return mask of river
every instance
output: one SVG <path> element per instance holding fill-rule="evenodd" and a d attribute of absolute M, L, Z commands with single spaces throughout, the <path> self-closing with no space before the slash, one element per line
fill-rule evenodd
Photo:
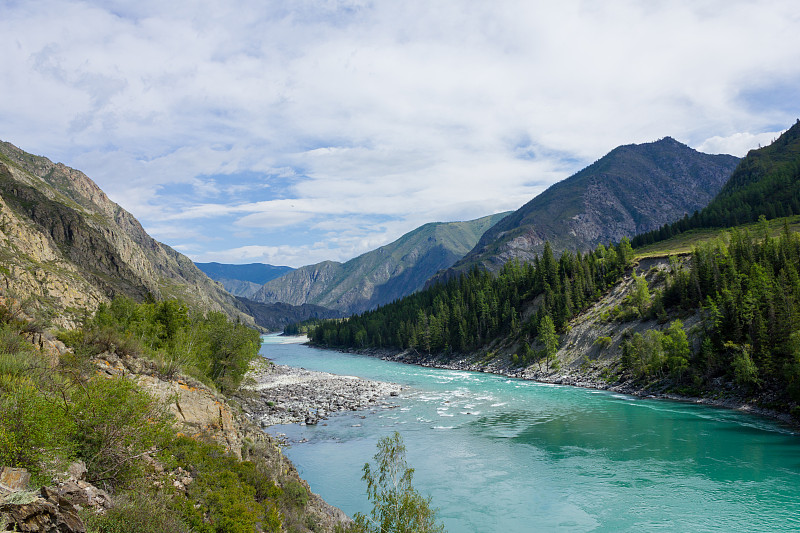
<path fill-rule="evenodd" d="M 400 383 L 407 389 L 393 401 L 397 407 L 337 415 L 316 426 L 286 425 L 267 428 L 271 434 L 285 433 L 291 444 L 285 451 L 314 491 L 351 516 L 358 511 L 366 513 L 371 508 L 361 476 L 363 464 L 373 458 L 379 438 L 399 430 L 406 444 L 409 464 L 415 468 L 414 487 L 432 499 L 448 532 L 611 531 L 800 531 L 800 439 L 794 431 L 776 422 L 743 413 L 693 404 L 644 399 L 603 391 L 537 383 L 487 374 L 426 368 L 313 348 L 268 335 L 260 353 L 281 364 Z"/>

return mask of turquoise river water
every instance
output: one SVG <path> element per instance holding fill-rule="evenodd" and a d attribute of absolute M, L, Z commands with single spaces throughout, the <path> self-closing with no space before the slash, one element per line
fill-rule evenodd
<path fill-rule="evenodd" d="M 399 383 L 407 387 L 400 397 L 391 399 L 397 408 L 339 414 L 316 426 L 287 425 L 270 427 L 269 433 L 285 433 L 292 445 L 284 451 L 313 489 L 327 501 L 351 515 L 371 509 L 361 477 L 363 464 L 373 458 L 378 440 L 397 429 L 407 445 L 409 464 L 415 468 L 414 487 L 432 499 L 448 532 L 617 531 L 800 531 L 800 435 L 776 422 L 733 411 L 683 403 L 644 399 L 602 391 L 544 384 L 486 374 L 425 368 L 313 348 L 268 335 L 260 353 L 280 364 Z"/>

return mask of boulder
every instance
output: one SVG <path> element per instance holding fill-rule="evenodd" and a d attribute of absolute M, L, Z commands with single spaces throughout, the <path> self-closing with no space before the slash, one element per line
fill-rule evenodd
<path fill-rule="evenodd" d="M 3 467 L 0 470 L 0 494 L 27 490 L 30 479 L 30 474 L 26 469 L 22 468 Z"/>
<path fill-rule="evenodd" d="M 26 499 L 27 493 L 18 492 L 0 501 L 0 523 L 4 523 L 8 531 L 50 533 L 86 533 L 86 529 L 75 508 L 69 501 L 59 495 L 54 489 L 43 487 L 38 496 L 34 495 Z"/>

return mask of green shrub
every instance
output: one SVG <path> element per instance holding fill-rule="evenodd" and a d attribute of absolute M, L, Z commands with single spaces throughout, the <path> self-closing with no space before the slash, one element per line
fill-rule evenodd
<path fill-rule="evenodd" d="M 595 340 L 594 345 L 598 346 L 601 350 L 603 350 L 611 345 L 613 341 L 612 341 L 611 337 L 607 336 L 602 336 L 604 337 L 600 337 Z"/>
<path fill-rule="evenodd" d="M 36 483 L 49 483 L 48 473 L 67 462 L 72 456 L 66 437 L 70 430 L 70 420 L 64 416 L 64 411 L 57 405 L 46 398 L 41 392 L 31 385 L 23 385 L 6 391 L 0 398 L 0 465 L 27 468 L 31 473 Z"/>
<path fill-rule="evenodd" d="M 171 507 L 172 496 L 162 491 L 155 491 L 148 487 L 140 486 L 133 490 L 129 491 L 115 498 L 113 507 L 104 514 L 98 514 L 90 509 L 81 514 L 89 533 L 185 533 L 192 530 L 182 522 Z"/>
<path fill-rule="evenodd" d="M 272 473 L 265 462 L 241 461 L 229 455 L 218 445 L 196 441 L 187 437 L 181 437 L 174 440 L 164 453 L 166 462 L 172 467 L 179 466 L 194 473 L 195 481 L 187 487 L 186 498 L 179 510 L 187 523 L 198 532 L 223 532 L 254 531 L 255 524 L 260 524 L 263 531 L 281 531 L 284 519 L 278 508 L 278 503 L 285 493 L 274 482 Z"/>
<path fill-rule="evenodd" d="M 84 386 L 76 389 L 72 396 L 68 415 L 72 421 L 72 432 L 71 439 L 79 456 L 86 461 L 89 479 L 95 482 L 104 481 L 114 485 L 125 484 L 139 475 L 140 458 L 144 453 L 164 446 L 172 434 L 171 417 L 166 406 L 128 379 L 95 377 Z"/>
<path fill-rule="evenodd" d="M 305 487 L 299 482 L 292 480 L 287 483 L 283 488 L 287 500 L 294 506 L 303 507 L 308 503 L 309 494 Z"/>

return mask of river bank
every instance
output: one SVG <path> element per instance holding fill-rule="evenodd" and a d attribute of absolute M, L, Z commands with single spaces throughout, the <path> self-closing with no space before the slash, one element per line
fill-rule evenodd
<path fill-rule="evenodd" d="M 495 360 L 487 362 L 466 356 L 446 361 L 436 357 L 408 351 L 398 352 L 390 350 L 372 349 L 363 350 L 345 350 L 344 353 L 356 353 L 386 360 L 425 367 L 495 374 L 507 377 L 546 383 L 610 391 L 645 398 L 691 403 L 740 411 L 777 420 L 796 429 L 800 429 L 800 422 L 789 413 L 763 407 L 759 403 L 766 403 L 772 399 L 767 392 L 767 397 L 757 399 L 747 398 L 737 393 L 732 384 L 720 382 L 719 397 L 683 395 L 668 391 L 666 384 L 660 389 L 648 386 L 643 386 L 633 381 L 620 381 L 609 378 L 607 373 L 603 373 L 604 368 L 593 368 L 583 371 L 571 368 L 560 371 L 548 372 L 530 367 L 523 369 L 512 369 L 503 366 Z M 316 348 L 312 343 L 307 345 Z"/>
<path fill-rule="evenodd" d="M 358 411 L 371 408 L 390 408 L 394 406 L 389 399 L 400 394 L 402 387 L 398 384 L 364 379 L 353 376 L 340 375 L 275 364 L 264 358 L 253 362 L 245 378 L 245 385 L 237 393 L 237 399 L 248 416 L 263 427 L 288 423 L 315 424 L 326 419 L 332 414 L 345 411 Z"/>

